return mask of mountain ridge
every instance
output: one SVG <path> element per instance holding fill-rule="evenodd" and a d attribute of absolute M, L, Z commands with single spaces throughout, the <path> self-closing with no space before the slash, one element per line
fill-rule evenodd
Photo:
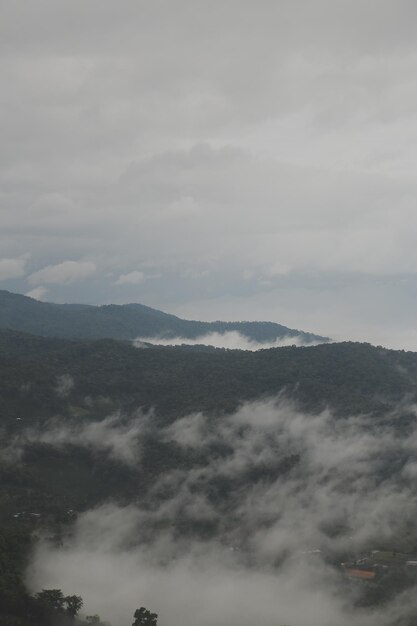
<path fill-rule="evenodd" d="M 132 342 L 109 339 L 89 340 L 41 337 L 15 331 L 0 330 L 0 372 L 2 379 L 0 421 L 4 424 L 26 413 L 25 418 L 30 419 L 40 416 L 66 415 L 68 401 L 89 411 L 90 401 L 96 397 L 91 414 L 102 414 L 101 400 L 107 396 L 114 401 L 106 407 L 106 412 L 120 409 L 128 413 L 140 407 L 147 409 L 156 408 L 158 413 L 172 416 L 201 411 L 234 411 L 239 403 L 284 393 L 303 403 L 308 410 L 322 410 L 329 406 L 343 414 L 374 412 L 408 398 L 412 403 L 417 394 L 417 353 L 390 350 L 353 342 L 323 344 L 313 347 L 287 347 L 260 350 L 256 352 L 210 348 L 195 350 L 185 346 L 168 347 L 154 346 L 148 349 L 135 348 Z M 75 385 L 68 396 L 61 397 L 56 390 L 62 376 L 69 376 Z"/>
<path fill-rule="evenodd" d="M 328 342 L 329 338 L 312 333 L 290 328 L 274 322 L 256 321 L 225 322 L 221 321 L 207 322 L 184 319 L 139 303 L 98 305 L 76 304 L 59 304 L 39 301 L 29 297 L 0 289 L 0 328 L 14 330 L 47 337 L 76 338 L 92 339 L 109 338 L 124 340 L 133 340 L 139 337 L 147 339 L 161 337 L 168 339 L 181 338 L 194 340 L 212 333 L 224 334 L 228 332 L 238 332 L 249 340 L 263 343 L 295 337 L 306 345 L 316 342 Z"/>

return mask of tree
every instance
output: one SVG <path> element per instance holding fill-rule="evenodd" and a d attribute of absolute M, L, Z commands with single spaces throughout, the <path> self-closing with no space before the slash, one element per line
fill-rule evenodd
<path fill-rule="evenodd" d="M 141 607 L 135 611 L 134 616 L 135 620 L 131 626 L 157 626 L 157 617 L 158 617 L 156 613 L 152 613 L 144 607 Z"/>
<path fill-rule="evenodd" d="M 109 622 L 105 622 L 101 621 L 101 619 L 99 615 L 95 614 L 96 615 L 92 615 L 86 616 L 85 621 L 86 619 L 87 624 L 91 625 L 92 626 L 111 626 Z"/>
<path fill-rule="evenodd" d="M 45 589 L 35 595 L 36 599 L 40 601 L 43 604 L 47 605 L 57 611 L 62 612 L 64 607 L 64 603 L 66 599 L 60 589 Z"/>
<path fill-rule="evenodd" d="M 81 608 L 83 604 L 83 601 L 81 597 L 76 595 L 71 595 L 73 596 L 65 596 L 64 600 L 66 607 L 66 612 L 73 617 L 75 617 Z"/>

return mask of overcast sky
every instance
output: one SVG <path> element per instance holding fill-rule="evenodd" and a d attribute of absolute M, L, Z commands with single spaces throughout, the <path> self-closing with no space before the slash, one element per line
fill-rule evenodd
<path fill-rule="evenodd" d="M 417 348 L 417 36 L 417 2 L 411 0 L 111 0 L 0 0 L 0 128 L 0 287 L 54 302 L 120 303 L 136 301 L 187 317 L 203 319 L 266 319 L 339 338 L 361 339 L 396 347 Z"/>

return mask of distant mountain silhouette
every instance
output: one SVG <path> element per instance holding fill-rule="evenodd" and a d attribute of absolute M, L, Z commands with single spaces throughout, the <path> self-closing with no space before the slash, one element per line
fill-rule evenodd
<path fill-rule="evenodd" d="M 141 304 L 109 305 L 96 306 L 76 304 L 57 304 L 42 302 L 23 295 L 0 290 L 0 328 L 26 332 L 47 337 L 76 338 L 96 339 L 101 338 L 110 338 L 124 340 L 132 340 L 138 337 L 144 338 L 163 337 L 167 339 L 177 337 L 196 339 L 213 332 L 222 333 L 235 331 L 252 340 L 260 342 L 267 342 L 290 337 L 298 338 L 302 343 L 327 342 L 329 338 L 289 328 L 273 322 L 206 322 L 185 320 Z"/>

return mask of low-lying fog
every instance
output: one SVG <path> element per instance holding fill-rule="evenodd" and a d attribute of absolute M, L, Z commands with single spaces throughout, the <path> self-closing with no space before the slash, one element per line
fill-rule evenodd
<path fill-rule="evenodd" d="M 335 565 L 348 555 L 383 547 L 412 552 L 416 517 L 417 436 L 416 407 L 407 407 L 410 426 L 406 429 L 396 428 L 396 412 L 378 419 L 365 416 L 337 419 L 329 410 L 318 415 L 305 414 L 283 398 L 244 405 L 234 415 L 213 417 L 194 413 L 160 429 L 157 436 L 182 452 L 189 452 L 193 459 L 189 467 L 158 474 L 148 493 L 137 493 L 137 501 L 125 507 L 110 502 L 81 514 L 61 546 L 44 539 L 38 545 L 27 573 L 29 589 L 58 588 L 84 596 L 86 614 L 97 612 L 114 626 L 131 626 L 134 609 L 142 605 L 159 614 L 159 626 L 281 626 L 385 626 L 405 623 L 405 617 L 417 608 L 417 597 L 412 589 L 379 608 L 353 608 L 360 588 L 347 581 Z M 140 463 L 144 435 L 154 428 L 152 415 L 138 414 L 130 420 L 115 415 L 97 425 L 56 427 L 42 438 L 57 447 L 69 441 L 92 448 L 96 447 L 127 464 Z M 26 442 L 21 436 L 9 448 L 9 456 Z M 33 431 L 24 436 L 32 442 L 38 435 Z"/>
<path fill-rule="evenodd" d="M 170 346 L 181 345 L 206 345 L 218 348 L 247 350 L 254 351 L 262 349 L 282 347 L 294 345 L 297 346 L 311 346 L 318 345 L 320 341 L 314 341 L 306 342 L 302 335 L 281 337 L 271 341 L 260 342 L 252 339 L 236 331 L 227 331 L 223 333 L 217 332 L 213 332 L 202 335 L 192 339 L 178 336 L 169 338 L 160 336 L 152 337 L 140 337 L 136 339 L 134 343 L 137 347 L 142 347 L 145 343 L 156 345 Z"/>

